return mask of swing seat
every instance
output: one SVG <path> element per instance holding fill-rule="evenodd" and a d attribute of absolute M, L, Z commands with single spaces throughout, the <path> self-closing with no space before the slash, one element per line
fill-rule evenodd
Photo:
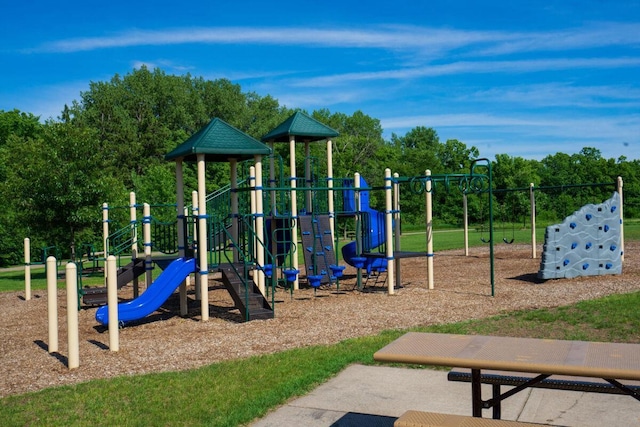
<path fill-rule="evenodd" d="M 503 238 L 504 243 L 508 244 L 512 244 L 514 241 L 514 239 L 508 240 L 507 238 Z"/>

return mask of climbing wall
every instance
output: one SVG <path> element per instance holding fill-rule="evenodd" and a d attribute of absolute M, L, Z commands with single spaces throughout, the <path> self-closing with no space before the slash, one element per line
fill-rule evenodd
<path fill-rule="evenodd" d="M 299 222 L 304 253 L 306 272 L 307 277 L 311 275 L 323 275 L 321 283 L 329 283 L 336 279 L 331 276 L 331 271 L 330 266 L 336 263 L 336 259 L 333 247 L 333 242 L 328 215 L 321 215 L 315 216 L 308 215 L 299 217 Z"/>
<path fill-rule="evenodd" d="M 622 265 L 620 245 L 621 239 L 620 200 L 619 194 L 615 192 L 611 198 L 604 203 L 596 205 L 590 204 L 583 207 L 567 218 L 561 223 L 547 227 L 545 233 L 544 251 L 542 257 L 538 277 L 544 279 L 571 278 L 581 276 L 586 276 L 620 274 L 622 270 Z"/>

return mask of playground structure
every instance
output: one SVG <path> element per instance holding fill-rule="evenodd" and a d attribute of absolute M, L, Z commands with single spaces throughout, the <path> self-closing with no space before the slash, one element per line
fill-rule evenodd
<path fill-rule="evenodd" d="M 357 285 L 360 289 L 362 274 L 385 273 L 388 293 L 393 295 L 397 283 L 401 283 L 400 259 L 412 257 L 427 257 L 426 279 L 429 289 L 433 289 L 433 247 L 432 194 L 437 188 L 461 193 L 464 199 L 471 193 L 489 195 L 490 293 L 494 295 L 493 220 L 491 162 L 487 159 L 474 160 L 468 174 L 433 175 L 427 170 L 423 176 L 401 177 L 386 169 L 383 187 L 370 187 L 357 172 L 353 178 L 335 179 L 332 170 L 332 137 L 337 136 L 336 132 L 302 113 L 296 113 L 263 138 L 269 147 L 216 118 L 165 157 L 176 162 L 177 203 L 173 207 L 176 211 L 176 221 L 159 225 L 156 231 L 151 231 L 151 224 L 157 224 L 145 204 L 142 222 L 137 219 L 135 195 L 130 199 L 131 223 L 120 230 L 109 233 L 108 205 L 103 207 L 105 261 L 110 255 L 120 256 L 120 248 L 130 249 L 132 262 L 116 272 L 118 287 L 127 282 L 134 282 L 134 300 L 118 305 L 118 322 L 128 322 L 143 318 L 158 308 L 176 289 L 180 290 L 180 314 L 187 315 L 187 279 L 194 273 L 195 299 L 200 301 L 202 321 L 208 320 L 208 273 L 220 272 L 225 285 L 245 321 L 273 317 L 274 296 L 277 288 L 281 287 L 293 292 L 299 288 L 302 277 L 311 288 L 338 285 L 345 267 L 340 265 L 336 249 L 340 246 L 335 224 L 339 218 L 355 219 L 355 241 L 346 244 L 341 251 L 343 261 L 357 269 Z M 426 251 L 405 252 L 400 249 L 400 188 L 425 197 Z M 230 185 L 207 196 L 206 182 L 206 161 L 230 163 Z M 198 173 L 198 189 L 192 192 L 192 206 L 185 204 L 183 177 L 183 162 L 196 161 Z M 311 156 L 310 143 L 326 140 L 327 150 L 326 175 L 319 173 L 318 160 Z M 104 304 L 108 292 L 80 288 L 85 304 Z M 305 144 L 304 177 L 296 177 L 296 144 Z M 289 142 L 289 168 L 274 153 L 274 143 Z M 110 325 L 115 317 L 106 306 L 95 312 L 98 322 Z M 384 206 L 372 207 L 370 191 L 384 192 Z M 154 262 L 166 269 L 154 282 L 150 276 Z M 139 295 L 137 277 L 146 273 L 147 291 Z M 468 223 L 465 209 L 465 250 L 468 254 Z M 170 255 L 152 258 L 152 249 Z M 115 273 L 105 270 L 106 283 Z M 299 255 L 304 258 L 304 271 L 298 264 Z M 263 170 L 263 161 L 268 161 L 268 171 Z M 140 225 L 144 238 L 138 239 Z M 142 248 L 145 257 L 137 256 Z"/>
<path fill-rule="evenodd" d="M 338 133 L 302 113 L 296 113 L 263 138 L 271 148 L 248 136 L 218 119 L 214 120 L 165 157 L 176 162 L 177 201 L 176 205 L 177 257 L 183 260 L 178 274 L 172 273 L 173 262 L 145 292 L 159 295 L 155 298 L 138 296 L 135 303 L 122 307 L 123 313 L 135 306 L 137 310 L 120 319 L 134 320 L 141 317 L 179 287 L 181 314 L 186 315 L 187 308 L 185 280 L 190 273 L 195 273 L 196 297 L 201 303 L 202 321 L 208 318 L 207 282 L 209 272 L 220 271 L 224 283 L 245 320 L 273 317 L 274 295 L 278 286 L 294 291 L 300 288 L 300 278 L 305 278 L 307 285 L 316 288 L 322 285 L 337 285 L 345 267 L 339 264 L 335 249 L 338 245 L 335 227 L 337 218 L 355 218 L 357 232 L 355 242 L 346 245 L 342 252 L 345 261 L 358 269 L 358 287 L 363 272 L 387 272 L 388 293 L 394 293 L 395 281 L 394 268 L 396 257 L 432 256 L 432 248 L 420 253 L 402 253 L 394 250 L 393 222 L 399 219 L 400 210 L 391 206 L 393 181 L 390 171 L 386 171 L 384 191 L 386 207 L 384 212 L 376 211 L 369 205 L 368 195 L 371 190 L 358 174 L 352 179 L 334 180 L 332 175 L 331 140 Z M 230 164 L 230 185 L 206 198 L 205 171 L 207 161 L 224 161 Z M 198 172 L 198 190 L 192 193 L 194 204 L 189 208 L 185 203 L 182 173 L 183 162 L 196 160 Z M 327 174 L 323 176 L 317 172 L 317 160 L 310 156 L 310 143 L 326 139 L 327 149 Z M 289 141 L 289 168 L 283 167 L 281 160 L 272 154 L 274 144 L 284 139 Z M 305 145 L 304 178 L 296 177 L 295 145 L 301 142 Z M 152 239 L 144 237 L 145 271 L 150 271 Z M 105 308 L 99 308 L 95 318 L 104 325 L 110 322 Z M 116 244 L 105 238 L 105 255 L 110 255 Z M 132 236 L 125 246 L 133 241 L 137 232 L 133 231 L 136 222 L 133 218 L 127 233 Z M 298 255 L 305 258 L 305 270 L 301 271 L 298 262 Z M 269 161 L 269 173 L 262 172 L 264 157 Z M 150 222 L 149 215 L 145 213 L 143 223 Z M 133 260 L 138 249 L 132 246 Z M 421 182 L 431 182 L 428 178 L 420 177 Z M 268 179 L 268 188 L 262 184 Z M 193 257 L 197 262 L 187 263 Z"/>

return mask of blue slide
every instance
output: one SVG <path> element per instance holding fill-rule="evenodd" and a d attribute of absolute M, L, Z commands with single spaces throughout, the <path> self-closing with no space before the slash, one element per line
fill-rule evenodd
<path fill-rule="evenodd" d="M 150 286 L 136 299 L 123 303 L 118 304 L 118 322 L 124 322 L 137 320 L 147 316 L 159 308 L 169 297 L 182 282 L 187 278 L 189 274 L 196 271 L 196 260 L 179 258 L 172 262 Z M 109 321 L 108 314 L 108 306 L 101 306 L 96 312 L 95 318 L 100 324 L 107 325 Z"/>
<path fill-rule="evenodd" d="M 362 244 L 364 252 L 370 252 L 385 242 L 386 238 L 384 213 L 371 208 L 369 202 L 369 191 L 360 191 L 361 211 L 365 213 L 363 223 L 363 227 L 367 227 L 367 232 Z M 363 255 L 366 259 L 364 266 L 369 274 L 373 271 L 386 271 L 387 267 L 387 260 L 383 257 L 375 257 Z M 353 258 L 358 257 L 356 240 L 343 246 L 342 251 L 343 259 L 350 265 L 355 267 Z M 344 200 L 344 210 L 347 211 L 355 212 L 355 195 L 353 190 L 344 190 L 343 194 Z M 369 187 L 363 177 L 361 177 L 360 183 L 363 188 Z"/>

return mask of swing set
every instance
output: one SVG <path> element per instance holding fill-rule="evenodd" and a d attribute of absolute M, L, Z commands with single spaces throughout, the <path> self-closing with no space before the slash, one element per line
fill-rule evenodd
<path fill-rule="evenodd" d="M 513 214 L 510 220 L 506 215 L 506 202 L 503 202 L 500 206 L 501 229 L 502 233 L 502 241 L 506 244 L 513 244 L 515 240 L 515 223 L 513 219 L 515 215 L 515 206 L 512 207 Z M 480 229 L 481 236 L 480 241 L 486 244 L 491 243 L 490 239 L 485 238 L 484 234 L 485 230 L 485 225 L 483 219 L 483 207 L 481 203 L 480 208 L 480 220 L 481 224 Z M 509 239 L 507 228 L 508 230 L 508 222 L 512 223 L 511 224 L 511 235 Z"/>

